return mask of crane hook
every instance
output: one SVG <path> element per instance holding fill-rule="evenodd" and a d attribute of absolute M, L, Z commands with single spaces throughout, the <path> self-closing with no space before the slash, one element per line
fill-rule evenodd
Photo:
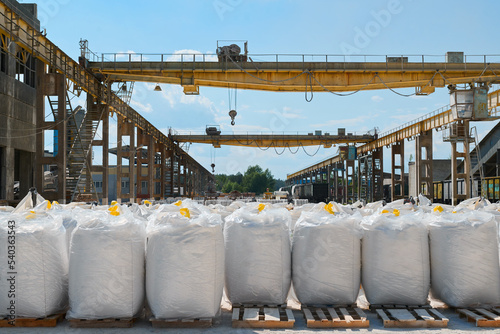
<path fill-rule="evenodd" d="M 231 125 L 234 126 L 235 124 L 235 118 L 237 115 L 236 109 L 235 111 L 234 109 L 229 111 L 229 115 L 231 119 Z"/>

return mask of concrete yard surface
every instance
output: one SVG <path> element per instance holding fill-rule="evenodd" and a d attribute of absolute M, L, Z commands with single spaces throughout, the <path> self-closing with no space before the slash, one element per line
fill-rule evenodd
<path fill-rule="evenodd" d="M 292 311 L 296 320 L 294 329 L 279 330 L 261 329 L 237 329 L 231 327 L 231 313 L 227 311 L 223 312 L 219 323 L 208 329 L 174 329 L 152 328 L 151 324 L 144 319 L 137 321 L 134 327 L 129 329 L 88 329 L 70 328 L 67 321 L 60 322 L 56 328 L 0 328 L 2 334 L 14 333 L 18 334 L 51 333 L 57 334 L 70 333 L 134 333 L 223 333 L 235 333 L 239 334 L 254 333 L 294 333 L 298 334 L 307 333 L 327 333 L 338 332 L 371 333 L 391 333 L 399 331 L 410 331 L 416 334 L 441 333 L 446 334 L 455 334 L 481 332 L 494 333 L 500 333 L 500 328 L 476 328 L 474 323 L 469 323 L 466 319 L 460 318 L 453 310 L 445 309 L 438 309 L 442 314 L 449 319 L 448 328 L 442 329 L 437 328 L 433 329 L 420 328 L 412 329 L 384 328 L 381 320 L 376 317 L 375 313 L 367 310 L 365 312 L 370 322 L 370 327 L 365 329 L 307 329 L 304 318 L 301 312 L 297 310 Z"/>

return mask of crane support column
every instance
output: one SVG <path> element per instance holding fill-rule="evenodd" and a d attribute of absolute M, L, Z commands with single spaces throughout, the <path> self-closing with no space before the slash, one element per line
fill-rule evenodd
<path fill-rule="evenodd" d="M 376 148 L 372 153 L 372 165 L 373 171 L 372 184 L 373 182 L 371 197 L 373 202 L 378 201 L 383 199 L 383 181 L 384 177 L 383 170 L 383 148 Z"/>
<path fill-rule="evenodd" d="M 470 164 L 469 145 L 470 141 L 469 134 L 469 121 L 463 121 L 463 124 L 458 124 L 458 126 L 463 126 L 463 131 L 459 131 L 464 136 L 457 140 L 451 141 L 452 154 L 451 165 L 451 181 L 452 205 L 457 205 L 459 201 L 470 198 L 471 194 L 470 175 Z M 457 168 L 459 160 L 463 162 L 463 170 L 459 172 Z M 459 192 L 458 185 L 459 187 L 458 181 L 463 179 L 463 188 Z M 463 145 L 463 148 L 460 152 L 458 149 L 459 147 L 457 142 L 462 141 Z"/>
<path fill-rule="evenodd" d="M 327 176 L 328 192 L 328 199 L 332 199 L 332 165 L 328 165 L 326 168 L 327 172 Z"/>
<path fill-rule="evenodd" d="M 333 168 L 334 173 L 333 190 L 333 200 L 336 202 L 342 202 L 341 199 L 341 198 L 339 195 L 339 173 L 340 169 L 339 167 L 339 163 L 334 163 Z"/>
<path fill-rule="evenodd" d="M 433 199 L 433 140 L 432 129 L 427 131 L 423 132 L 416 138 L 416 158 L 415 162 L 417 195 L 420 193 L 424 195 L 431 200 Z"/>
<path fill-rule="evenodd" d="M 392 201 L 399 199 L 404 198 L 404 139 L 391 144 L 391 157 L 392 155 L 391 164 L 392 165 L 391 172 L 391 195 Z M 400 174 L 398 178 L 396 173 L 398 170 Z"/>
<path fill-rule="evenodd" d="M 102 155 L 102 204 L 104 205 L 108 204 L 109 196 L 109 107 L 106 105 L 101 105 L 101 108 L 105 108 L 102 114 L 102 140 L 101 144 L 103 157 Z"/>
<path fill-rule="evenodd" d="M 121 204 L 123 199 L 128 199 L 130 203 L 134 202 L 135 176 L 135 151 L 136 153 L 135 144 L 135 126 L 125 118 L 118 114 L 117 117 L 117 201 Z M 129 150 L 123 150 L 123 143 L 124 137 L 129 137 Z M 128 160 L 128 165 L 125 171 L 122 165 L 122 159 L 124 158 Z M 128 179 L 128 185 L 126 181 L 124 181 Z M 126 187 L 122 187 L 123 184 Z"/>
<path fill-rule="evenodd" d="M 346 203 L 354 203 L 356 195 L 356 186 L 354 181 L 355 173 L 355 160 L 349 159 L 348 158 L 345 162 L 346 170 L 346 191 L 347 189 L 346 196 Z"/>
<path fill-rule="evenodd" d="M 66 103 L 66 81 L 64 75 L 53 73 L 45 73 L 45 65 L 43 67 L 39 61 L 37 68 L 37 101 L 36 122 L 38 130 L 36 136 L 36 168 L 35 177 L 37 190 L 43 197 L 49 200 L 56 200 L 60 203 L 66 203 L 66 126 L 67 124 L 65 107 Z M 54 121 L 45 122 L 45 96 L 57 96 L 57 110 L 53 113 Z M 45 130 L 53 130 L 58 132 L 52 137 L 58 142 L 54 146 L 55 150 L 52 157 L 45 156 Z M 49 171 L 53 173 L 57 173 L 55 188 L 50 189 L 47 186 L 44 171 Z"/>
<path fill-rule="evenodd" d="M 371 202 L 370 193 L 371 193 L 369 187 L 370 173 L 369 171 L 371 163 L 371 151 L 366 154 L 358 157 L 358 189 L 359 199 L 367 202 Z"/>
<path fill-rule="evenodd" d="M 154 145 L 153 172 L 153 193 L 152 197 L 155 199 L 164 199 L 165 175 L 165 150 L 164 145 L 158 142 L 155 142 Z"/>
<path fill-rule="evenodd" d="M 86 174 L 84 193 L 97 195 L 96 200 L 102 199 L 102 204 L 108 204 L 109 188 L 109 159 L 108 155 L 109 151 L 109 106 L 96 99 L 89 95 L 87 98 L 87 111 L 80 129 L 80 145 L 77 144 L 83 152 L 81 153 L 86 165 L 82 172 Z M 102 152 L 101 161 L 101 165 L 94 165 L 94 147 L 102 147 Z M 97 132 L 97 127 L 101 128 L 102 132 L 100 140 L 94 140 L 94 133 Z M 68 156 L 69 165 L 76 156 L 74 148 Z M 100 179 L 102 184 L 101 191 L 99 191 L 95 179 L 99 180 L 98 175 L 102 176 Z M 93 123 L 99 124 L 94 131 Z M 90 148 L 86 151 L 88 141 Z"/>

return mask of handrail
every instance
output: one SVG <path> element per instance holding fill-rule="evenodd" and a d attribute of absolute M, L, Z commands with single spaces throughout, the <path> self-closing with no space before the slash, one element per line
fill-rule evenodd
<path fill-rule="evenodd" d="M 278 54 L 274 53 L 256 53 L 246 55 L 254 62 L 282 62 L 286 61 L 303 62 L 310 62 L 310 61 L 331 63 L 338 62 L 352 63 L 367 62 L 396 63 L 400 63 L 404 65 L 406 63 L 449 63 L 446 55 L 429 55 L 415 54 L 399 55 L 393 54 L 383 55 L 377 54 L 355 55 L 331 54 L 311 54 L 289 53 Z M 170 62 L 218 62 L 217 53 L 203 53 L 199 52 L 179 53 L 146 53 L 124 52 L 117 53 L 101 53 L 98 62 L 127 62 L 131 61 L 138 62 L 149 62 L 153 61 Z M 464 56 L 462 64 L 473 63 L 481 63 L 485 64 L 496 63 L 500 63 L 500 54 L 488 54 L 478 55 L 473 54 Z"/>

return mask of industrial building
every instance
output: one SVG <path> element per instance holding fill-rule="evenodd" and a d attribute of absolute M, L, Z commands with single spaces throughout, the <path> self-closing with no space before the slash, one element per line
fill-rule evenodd
<path fill-rule="evenodd" d="M 218 147 L 224 145 L 285 148 L 310 146 L 339 147 L 339 154 L 305 169 L 288 174 L 287 184 L 327 183 L 333 199 L 345 203 L 358 200 L 375 201 L 388 197 L 393 200 L 421 193 L 435 199 L 434 182 L 450 180 L 449 200 L 454 203 L 475 195 L 488 195 L 488 177 L 498 176 L 496 160 L 496 141 L 485 139 L 479 143 L 470 123 L 474 121 L 493 121 L 498 119 L 499 91 L 490 87 L 499 80 L 496 74 L 500 65 L 484 56 L 484 61 L 468 61 L 463 52 L 449 52 L 438 62 L 424 58 L 402 57 L 367 58 L 362 62 L 351 62 L 340 56 L 325 56 L 322 60 L 306 61 L 304 56 L 293 59 L 275 54 L 272 61 L 252 61 L 245 44 L 244 54 L 239 47 L 219 47 L 216 61 L 199 54 L 182 54 L 175 61 L 161 55 L 145 57 L 115 54 L 96 55 L 89 50 L 87 41 L 81 40 L 81 55 L 78 60 L 71 59 L 40 31 L 36 5 L 3 0 L 0 4 L 1 57 L 0 62 L 0 114 L 7 120 L 1 125 L 0 148 L 0 199 L 13 203 L 33 186 L 47 199 L 66 203 L 77 200 L 96 201 L 105 204 L 115 199 L 121 202 L 139 202 L 144 199 L 164 199 L 168 197 L 204 197 L 214 182 L 214 175 L 182 149 L 182 143 L 204 143 Z M 388 132 L 355 134 L 339 129 L 337 134 L 317 132 L 306 135 L 230 135 L 207 131 L 206 135 L 192 135 L 164 134 L 129 105 L 134 82 L 147 82 L 180 85 L 187 95 L 200 95 L 200 86 L 268 91 L 337 92 L 415 87 L 416 95 L 431 95 L 436 88 L 449 89 L 452 101 L 450 109 L 440 109 Z M 433 160 L 433 130 L 447 132 L 446 139 L 452 147 L 448 173 Z M 383 147 L 391 147 L 390 185 L 384 189 Z M 416 140 L 415 162 L 405 167 L 403 158 L 406 140 Z M 109 120 L 115 114 L 117 118 L 117 146 L 110 149 Z M 72 105 L 72 97 L 83 93 L 87 96 L 85 105 Z M 95 161 L 91 153 L 97 148 L 103 155 Z M 116 155 L 117 165 L 109 165 L 109 154 Z M 47 137 L 53 138 L 53 146 L 47 151 Z M 403 176 L 410 170 L 408 182 Z"/>

